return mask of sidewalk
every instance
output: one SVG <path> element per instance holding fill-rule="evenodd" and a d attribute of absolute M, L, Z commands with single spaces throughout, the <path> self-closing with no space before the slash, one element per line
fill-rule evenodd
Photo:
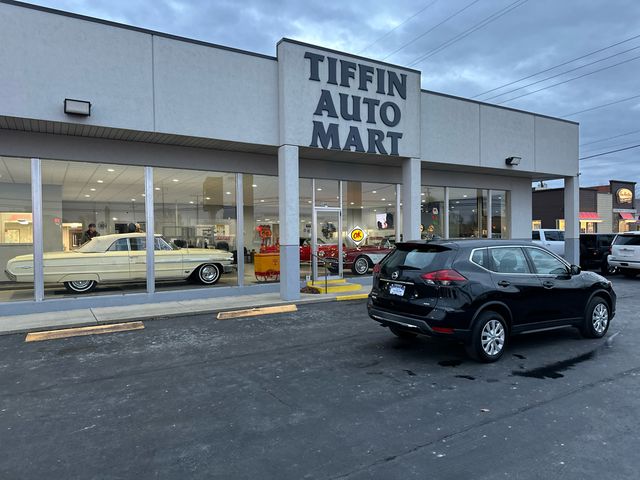
<path fill-rule="evenodd" d="M 100 325 L 104 324 L 167 317 L 175 317 L 207 313 L 215 313 L 223 311 L 290 304 L 303 304 L 327 302 L 342 299 L 352 299 L 352 296 L 346 296 L 342 294 L 301 294 L 301 299 L 294 301 L 285 301 L 280 299 L 279 292 L 253 295 L 241 295 L 204 299 L 164 302 L 111 307 L 88 308 L 54 312 L 20 315 L 0 316 L 0 335 L 35 331 L 49 329 Z"/>

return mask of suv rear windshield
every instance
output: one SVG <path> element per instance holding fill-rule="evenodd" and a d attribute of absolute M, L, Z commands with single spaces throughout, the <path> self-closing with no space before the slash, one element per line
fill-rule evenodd
<path fill-rule="evenodd" d="M 444 268 L 445 264 L 454 252 L 448 248 L 436 245 L 401 245 L 392 251 L 388 256 L 382 265 L 383 269 L 394 270 L 405 268 L 408 269 L 426 271 L 433 271 Z"/>
<path fill-rule="evenodd" d="M 618 235 L 615 240 L 614 243 L 616 245 L 622 245 L 639 246 L 640 244 L 640 234 L 636 235 Z"/>

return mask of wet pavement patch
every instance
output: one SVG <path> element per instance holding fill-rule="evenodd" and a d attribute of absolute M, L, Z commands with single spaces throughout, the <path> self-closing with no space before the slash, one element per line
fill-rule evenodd
<path fill-rule="evenodd" d="M 452 360 L 446 360 L 440 361 L 437 363 L 441 366 L 448 367 L 456 367 L 462 364 L 464 362 L 461 360 L 454 359 Z"/>
<path fill-rule="evenodd" d="M 575 366 L 580 363 L 593 359 L 596 354 L 595 350 L 581 355 L 530 370 L 522 371 L 512 371 L 512 375 L 530 378 L 545 379 L 556 379 L 564 377 L 563 372 Z"/>

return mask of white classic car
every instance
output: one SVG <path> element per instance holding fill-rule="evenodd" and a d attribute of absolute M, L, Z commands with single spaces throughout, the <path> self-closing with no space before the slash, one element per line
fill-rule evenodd
<path fill-rule="evenodd" d="M 86 293 L 94 289 L 98 283 L 117 283 L 133 281 L 144 281 L 146 277 L 146 233 L 140 233 L 103 235 L 95 238 L 73 251 L 44 253 L 44 283 L 62 283 L 71 293 Z M 216 249 L 180 248 L 169 243 L 159 236 L 155 236 L 155 276 L 157 280 L 185 279 L 194 280 L 206 285 L 214 285 L 223 273 L 233 272 L 233 253 Z M 33 255 L 20 255 L 8 261 L 5 272 L 10 279 L 17 282 L 34 282 Z"/>

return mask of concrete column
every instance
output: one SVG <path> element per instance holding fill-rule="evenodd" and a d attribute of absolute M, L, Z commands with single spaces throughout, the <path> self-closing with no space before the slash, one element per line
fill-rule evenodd
<path fill-rule="evenodd" d="M 511 239 L 516 240 L 531 241 L 532 221 L 532 193 L 531 180 L 524 178 L 522 179 L 513 179 L 512 188 L 510 192 L 507 196 L 508 214 L 507 212 Z"/>
<path fill-rule="evenodd" d="M 419 228 L 420 224 L 421 192 L 421 163 L 420 159 L 414 158 L 403 159 L 402 168 L 402 186 L 401 190 L 402 200 L 402 210 L 403 214 L 402 225 L 403 240 L 406 241 L 420 239 L 420 232 Z"/>
<path fill-rule="evenodd" d="M 579 176 L 565 177 L 564 182 L 564 208 L 565 230 L 565 259 L 572 264 L 579 265 L 579 256 L 580 252 L 579 245 Z"/>
<path fill-rule="evenodd" d="M 280 292 L 282 300 L 295 300 L 300 298 L 300 266 L 299 243 L 299 154 L 297 146 L 285 145 L 279 147 L 278 152 L 279 211 L 280 219 Z"/>

